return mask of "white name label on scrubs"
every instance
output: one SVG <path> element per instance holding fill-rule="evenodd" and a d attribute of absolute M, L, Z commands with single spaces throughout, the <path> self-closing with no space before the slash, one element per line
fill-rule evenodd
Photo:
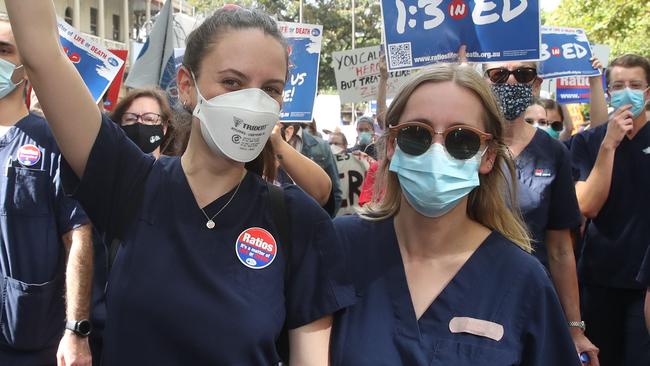
<path fill-rule="evenodd" d="M 449 324 L 449 328 L 452 333 L 466 333 L 484 337 L 499 341 L 503 338 L 504 333 L 504 329 L 502 325 L 493 322 L 467 317 L 453 317 Z"/>
<path fill-rule="evenodd" d="M 268 267 L 274 260 L 277 254 L 277 244 L 273 236 L 265 229 L 257 227 L 252 227 L 243 231 L 238 237 L 235 246 L 235 250 L 238 260 L 247 267 L 253 269 L 262 269 Z"/>

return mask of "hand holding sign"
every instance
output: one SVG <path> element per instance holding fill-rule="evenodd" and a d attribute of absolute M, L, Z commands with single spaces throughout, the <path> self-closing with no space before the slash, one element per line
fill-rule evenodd
<path fill-rule="evenodd" d="M 458 57 L 457 51 L 462 42 L 467 45 L 467 59 L 474 62 L 495 61 L 528 60 L 539 59 L 539 0 L 502 1 L 474 0 L 382 0 L 382 11 L 388 55 L 388 65 L 390 70 L 419 68 L 437 62 L 455 61 Z"/>

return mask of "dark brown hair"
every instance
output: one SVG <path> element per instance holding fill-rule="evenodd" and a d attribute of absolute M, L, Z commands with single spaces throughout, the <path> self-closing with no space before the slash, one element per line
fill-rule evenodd
<path fill-rule="evenodd" d="M 533 105 L 537 105 L 541 106 L 546 110 L 554 110 L 558 112 L 563 122 L 564 120 L 564 114 L 561 107 L 560 106 L 555 100 L 544 98 L 535 98 L 533 104 Z"/>
<path fill-rule="evenodd" d="M 612 61 L 606 71 L 606 82 L 609 87 L 610 82 L 611 72 L 612 68 L 616 66 L 627 68 L 640 67 L 644 70 L 647 84 L 650 84 L 650 61 L 645 57 L 639 55 L 631 54 L 627 54 L 618 57 Z"/>
<path fill-rule="evenodd" d="M 154 99 L 158 103 L 161 113 L 161 121 L 164 127 L 168 127 L 160 147 L 161 154 L 166 154 L 165 152 L 170 145 L 175 129 L 170 123 L 170 119 L 172 115 L 172 111 L 169 105 L 167 95 L 160 89 L 156 88 L 132 89 L 124 98 L 119 101 L 110 113 L 109 116 L 111 120 L 120 125 L 124 114 L 131 106 L 136 99 L 145 98 L 145 97 Z"/>

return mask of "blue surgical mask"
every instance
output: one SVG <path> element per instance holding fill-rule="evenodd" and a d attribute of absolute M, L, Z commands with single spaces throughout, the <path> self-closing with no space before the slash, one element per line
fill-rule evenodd
<path fill-rule="evenodd" d="M 24 79 L 17 84 L 14 83 L 11 79 L 15 69 L 22 67 L 22 65 L 18 66 L 18 67 L 12 63 L 1 58 L 0 59 L 0 100 L 6 96 L 16 89 L 19 84 L 23 82 Z"/>
<path fill-rule="evenodd" d="M 533 126 L 545 132 L 553 138 L 555 139 L 559 139 L 559 137 L 562 131 L 557 131 L 552 128 L 553 127 L 547 126 L 542 126 L 535 124 Z"/>
<path fill-rule="evenodd" d="M 434 142 L 425 154 L 417 156 L 406 154 L 397 146 L 388 169 L 397 174 L 403 192 L 410 205 L 419 213 L 428 217 L 439 217 L 449 212 L 466 196 L 476 187 L 480 185 L 478 172 L 482 153 L 467 160 L 458 160 L 449 156 L 442 145 Z"/>
<path fill-rule="evenodd" d="M 372 141 L 372 133 L 370 132 L 360 132 L 358 135 L 358 140 L 360 145 L 369 145 Z"/>
<path fill-rule="evenodd" d="M 630 110 L 633 114 L 633 118 L 636 118 L 643 111 L 644 105 L 644 90 L 633 90 L 627 87 L 625 89 L 618 91 L 611 92 L 611 106 L 616 109 L 617 109 L 627 104 L 631 104 L 633 106 Z"/>

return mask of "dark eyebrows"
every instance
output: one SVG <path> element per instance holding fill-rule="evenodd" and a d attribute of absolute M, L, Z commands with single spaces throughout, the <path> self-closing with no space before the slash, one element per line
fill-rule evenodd
<path fill-rule="evenodd" d="M 229 68 L 228 69 L 224 69 L 217 72 L 219 74 L 231 73 L 240 78 L 244 80 L 248 80 L 249 78 L 243 73 L 235 69 Z M 283 86 L 286 84 L 286 80 L 282 79 L 273 79 L 266 81 L 265 84 L 276 84 Z"/>
<path fill-rule="evenodd" d="M 9 42 L 0 40 L 0 47 L 9 47 L 10 49 L 15 50 L 15 45 Z"/>
<path fill-rule="evenodd" d="M 247 80 L 248 78 L 246 75 L 239 71 L 231 68 L 227 69 L 226 69 L 218 71 L 218 74 L 231 73 L 235 74 L 236 76 Z"/>

